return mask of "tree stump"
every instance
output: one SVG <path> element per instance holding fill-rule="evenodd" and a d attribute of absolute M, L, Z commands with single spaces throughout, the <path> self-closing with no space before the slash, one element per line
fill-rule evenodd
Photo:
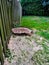
<path fill-rule="evenodd" d="M 33 31 L 27 28 L 21 27 L 17 28 L 13 28 L 12 30 L 12 33 L 17 34 L 23 34 L 32 35 Z"/>

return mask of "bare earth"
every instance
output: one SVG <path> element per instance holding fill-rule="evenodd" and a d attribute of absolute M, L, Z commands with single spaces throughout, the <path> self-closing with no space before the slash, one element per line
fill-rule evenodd
<path fill-rule="evenodd" d="M 14 35 L 15 36 L 12 35 L 9 41 L 8 48 L 9 48 L 11 53 L 11 57 L 7 58 L 5 58 L 5 60 L 4 65 L 34 65 L 34 62 L 31 58 L 33 57 L 34 53 L 38 51 L 39 50 L 43 50 L 42 46 L 40 44 L 38 44 L 42 42 L 43 38 L 34 33 L 34 34 L 31 35 L 33 36 L 24 36 L 26 35 L 22 36 Z"/>

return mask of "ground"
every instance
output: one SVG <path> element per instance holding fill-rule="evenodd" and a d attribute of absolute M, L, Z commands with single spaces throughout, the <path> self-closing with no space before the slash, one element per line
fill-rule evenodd
<path fill-rule="evenodd" d="M 27 36 L 23 35 L 23 36 L 12 35 L 9 41 L 8 48 L 10 49 L 10 53 L 11 53 L 9 57 L 5 59 L 5 61 L 4 65 L 49 65 L 49 63 L 47 57 L 47 55 L 49 59 L 49 54 L 45 55 L 47 53 L 45 52 L 44 48 L 45 49 L 43 46 L 43 44 L 45 46 L 46 45 L 46 47 L 49 46 L 48 41 L 44 38 L 36 34 L 36 30 L 34 30 L 34 32 L 31 36 Z M 42 57 L 42 56 L 46 55 L 44 56 L 46 57 Z M 38 61 L 37 59 L 38 57 Z M 48 50 L 47 49 L 47 51 L 48 51 Z M 36 58 L 36 56 L 37 56 L 37 57 Z M 42 61 L 41 62 L 41 60 L 42 60 Z M 45 44 L 44 44 L 44 43 L 45 43 Z M 43 55 L 43 54 L 44 54 L 44 55 Z"/>
<path fill-rule="evenodd" d="M 7 53 L 7 58 L 5 58 L 5 60 L 4 65 L 49 65 L 49 17 L 45 17 L 31 16 L 26 16 L 22 18 L 22 21 L 20 25 L 24 27 L 25 27 L 29 28 L 33 30 L 33 34 L 30 36 L 22 35 L 24 36 L 20 35 L 22 36 L 15 35 L 12 35 L 9 41 Z"/>

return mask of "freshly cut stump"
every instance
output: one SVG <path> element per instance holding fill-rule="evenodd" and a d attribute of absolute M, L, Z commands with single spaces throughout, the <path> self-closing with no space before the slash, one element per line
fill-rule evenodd
<path fill-rule="evenodd" d="M 17 28 L 13 28 L 12 31 L 14 34 L 23 34 L 32 35 L 33 31 L 27 28 L 21 27 Z"/>

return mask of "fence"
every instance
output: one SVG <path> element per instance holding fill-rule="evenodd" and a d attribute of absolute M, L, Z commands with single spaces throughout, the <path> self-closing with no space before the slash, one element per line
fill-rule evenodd
<path fill-rule="evenodd" d="M 11 16 L 11 7 L 12 6 L 8 7 L 7 0 L 0 0 L 0 13 L 1 11 L 0 16 L 0 36 L 1 40 L 0 45 L 0 54 L 1 64 L 3 65 L 3 59 L 4 61 L 3 56 L 3 51 L 5 56 L 6 56 L 7 45 L 9 37 L 10 37 L 11 29 L 11 19 L 12 21 Z M 3 50 L 2 52 L 2 48 L 3 46 Z"/>
<path fill-rule="evenodd" d="M 14 13 L 17 14 L 15 15 L 11 15 L 14 14 L 13 5 L 15 10 L 15 6 L 14 7 L 13 3 L 15 0 L 0 0 L 0 13 L 1 11 L 0 16 L 0 55 L 1 65 L 3 65 L 4 59 L 3 52 L 6 57 L 6 51 L 8 47 L 8 45 L 7 47 L 8 41 L 10 37 L 11 33 L 11 29 L 13 25 L 14 20 L 15 19 L 18 17 L 15 16 L 17 15 L 19 18 L 17 22 L 18 23 L 20 23 L 21 13 L 22 9 L 21 11 L 20 3 L 16 4 L 19 6 L 18 9 L 19 10 L 20 10 L 18 14 Z M 13 19 L 13 16 L 16 17 L 16 18 Z M 16 3 L 15 4 L 18 2 L 16 0 Z M 17 8 L 16 11 L 17 13 Z M 19 15 L 20 16 L 18 16 L 18 15 Z M 15 22 L 16 22 L 16 21 L 15 20 Z"/>
<path fill-rule="evenodd" d="M 3 52 L 3 50 L 1 42 L 1 37 L 0 40 L 0 56 L 1 64 L 3 65 L 4 61 Z"/>

